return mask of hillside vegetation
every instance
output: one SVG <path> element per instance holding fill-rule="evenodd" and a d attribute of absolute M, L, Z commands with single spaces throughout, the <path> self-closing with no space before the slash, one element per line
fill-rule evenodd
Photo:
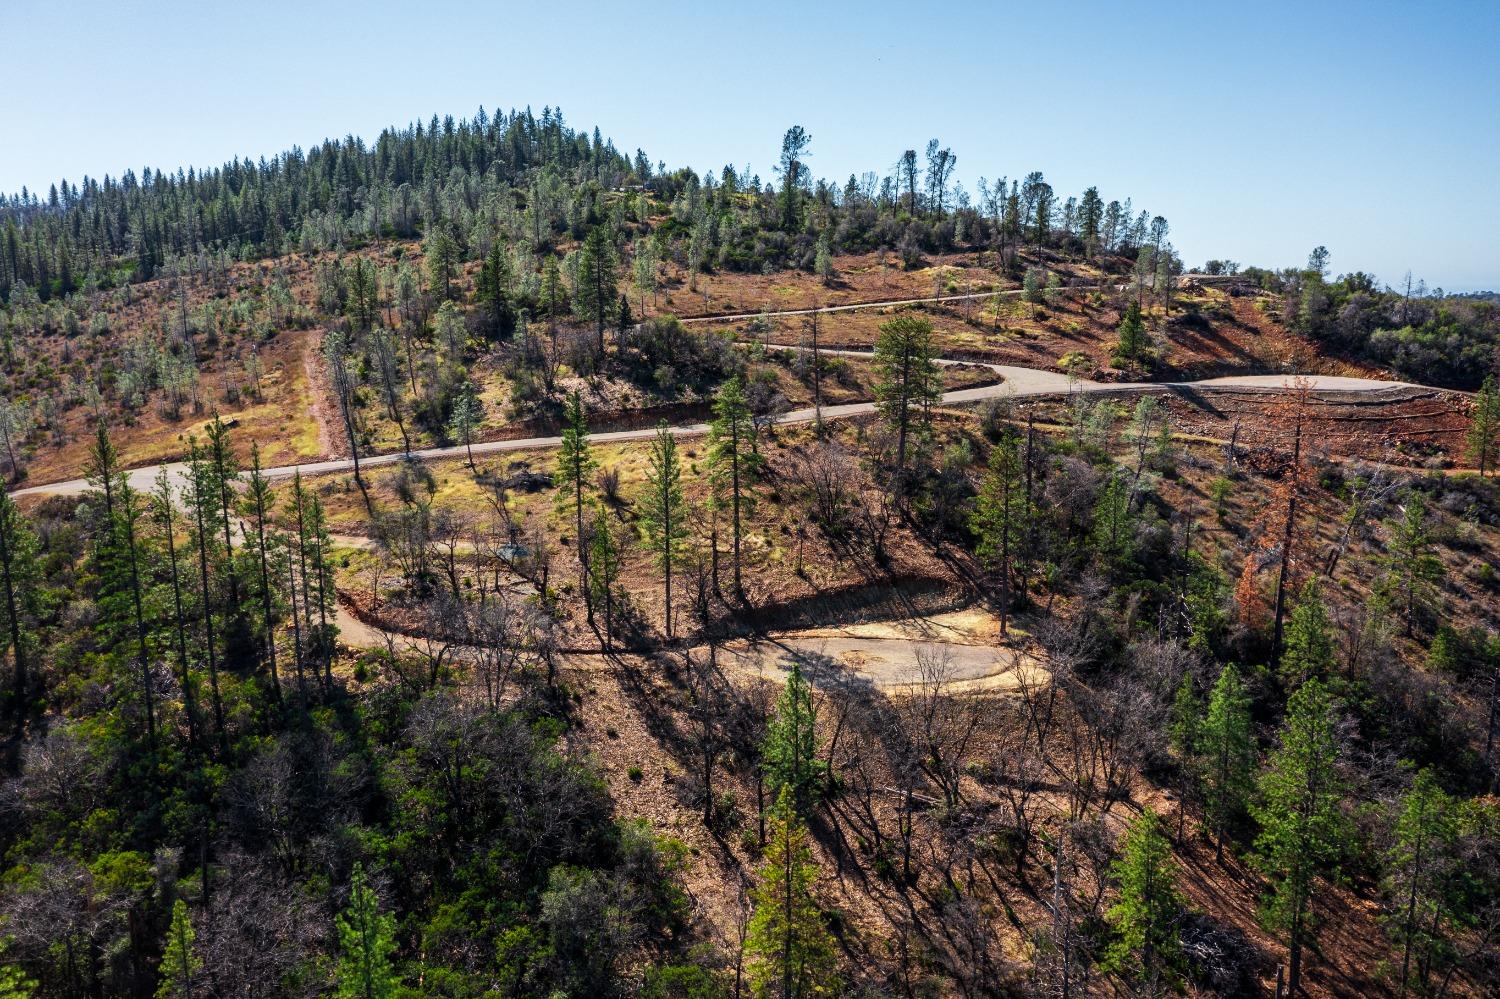
<path fill-rule="evenodd" d="M 1488 995 L 1500 988 L 1500 496 L 1495 303 L 1329 274 L 1327 252 L 1276 272 L 1216 260 L 1185 274 L 1165 220 L 1097 192 L 1058 196 L 1038 172 L 963 191 L 941 142 L 841 185 L 814 179 L 804 130 L 786 133 L 775 178 L 672 170 L 569 127 L 553 109 L 429 123 L 209 171 L 129 174 L 0 201 L 0 331 L 4 337 L 0 462 L 14 492 L 0 499 L 0 711 L 0 995 L 757 996 L 1261 995 Z M 1051 389 L 1019 391 L 1027 372 L 1049 372 Z"/>

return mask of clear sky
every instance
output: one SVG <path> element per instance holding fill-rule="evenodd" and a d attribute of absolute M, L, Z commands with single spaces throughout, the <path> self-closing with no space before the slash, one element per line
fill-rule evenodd
<path fill-rule="evenodd" d="M 1062 195 L 1089 185 L 1170 218 L 1172 238 L 1189 265 L 1214 256 L 1273 266 L 1301 263 L 1317 243 L 1329 246 L 1335 271 L 1364 269 L 1393 284 L 1408 270 L 1449 291 L 1500 287 L 1500 1 L 1397 3 L 1314 0 L 1241 4 L 980 3 L 666 3 L 343 2 L 263 0 L 249 3 L 6 0 L 0 12 L 1 191 L 133 169 L 216 165 L 235 155 L 257 157 L 349 133 L 372 137 L 382 126 L 485 108 L 561 106 L 573 126 L 598 127 L 622 149 L 701 169 L 748 164 L 767 179 L 786 126 L 802 123 L 813 136 L 811 166 L 818 175 L 841 180 L 864 169 L 886 172 L 902 150 L 938 137 L 958 154 L 958 178 L 973 193 L 979 180 L 1040 169 Z"/>

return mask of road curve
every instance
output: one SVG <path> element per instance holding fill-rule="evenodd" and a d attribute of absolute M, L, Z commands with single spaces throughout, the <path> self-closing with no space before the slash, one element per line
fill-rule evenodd
<path fill-rule="evenodd" d="M 987 368 L 1001 379 L 997 383 L 944 392 L 940 404 L 955 405 L 993 399 L 1092 393 L 1144 392 L 1189 389 L 1201 391 L 1243 389 L 1282 390 L 1293 375 L 1228 376 L 1189 382 L 1150 382 L 1106 383 L 1071 378 L 1060 373 L 1024 367 L 960 360 L 938 359 L 940 365 L 970 364 Z M 1340 376 L 1306 375 L 1313 391 L 1336 392 L 1363 392 L 1420 387 L 1403 382 Z M 305 476 L 352 471 L 353 460 L 340 458 L 267 468 L 263 471 L 268 479 L 285 479 L 299 472 Z M 471 448 L 475 455 L 559 447 L 560 436 L 522 438 L 476 443 Z M 177 462 L 131 469 L 127 474 L 132 487 L 143 492 L 152 488 L 161 467 L 177 485 L 185 480 L 186 463 Z M 12 497 L 80 495 L 90 487 L 83 478 L 25 487 L 11 492 Z M 872 401 L 822 407 L 821 419 L 834 420 L 873 414 L 877 407 Z M 657 433 L 653 428 L 591 433 L 590 440 L 599 444 L 649 439 Z M 419 448 L 410 452 L 411 459 L 429 461 L 466 456 L 464 446 Z M 779 414 L 773 419 L 778 426 L 812 423 L 820 416 L 814 407 L 806 407 Z M 361 469 L 399 462 L 409 456 L 402 451 L 360 457 Z M 693 423 L 669 428 L 675 436 L 688 437 L 707 434 L 708 423 Z M 872 351 L 824 350 L 833 355 L 872 357 Z M 769 345 L 774 349 L 806 349 L 791 345 Z"/>

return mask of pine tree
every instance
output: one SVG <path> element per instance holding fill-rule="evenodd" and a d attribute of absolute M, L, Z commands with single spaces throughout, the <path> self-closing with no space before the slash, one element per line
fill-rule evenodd
<path fill-rule="evenodd" d="M 175 997 L 188 997 L 195 994 L 195 978 L 202 969 L 203 964 L 194 947 L 196 934 L 185 902 L 179 898 L 174 902 L 171 922 L 160 966 L 160 980 L 156 993 L 157 999 L 171 999 Z"/>
<path fill-rule="evenodd" d="M 588 620 L 592 623 L 594 610 L 588 574 L 588 556 L 584 530 L 584 502 L 589 476 L 597 466 L 590 451 L 585 411 L 579 393 L 575 390 L 566 402 L 558 461 L 558 476 L 561 488 L 571 493 L 575 527 L 575 545 L 578 557 L 580 588 L 583 592 Z"/>
<path fill-rule="evenodd" d="M 1136 550 L 1135 517 L 1131 510 L 1130 487 L 1126 474 L 1117 468 L 1110 475 L 1097 500 L 1094 513 L 1093 540 L 1099 554 L 1116 564 L 1128 561 Z"/>
<path fill-rule="evenodd" d="M 721 490 L 730 507 L 735 594 L 743 600 L 742 559 L 743 518 L 749 511 L 753 502 L 750 490 L 758 476 L 761 460 L 756 448 L 753 423 L 745 395 L 743 377 L 736 374 L 721 385 L 714 399 L 708 449 L 708 461 L 716 490 Z"/>
<path fill-rule="evenodd" d="M 511 298 L 512 278 L 508 255 L 497 233 L 490 251 L 486 256 L 477 279 L 475 288 L 476 298 L 483 305 L 494 337 L 507 338 L 513 333 L 515 322 L 515 313 Z"/>
<path fill-rule="evenodd" d="M 793 125 L 784 135 L 778 170 L 782 176 L 781 209 L 782 214 L 781 223 L 783 230 L 788 233 L 795 233 L 800 227 L 800 198 L 806 178 L 807 167 L 804 161 L 809 152 L 811 137 L 802 125 Z"/>
<path fill-rule="evenodd" d="M 826 231 L 819 236 L 815 252 L 815 271 L 824 285 L 831 283 L 834 273 L 831 249 L 828 233 Z"/>
<path fill-rule="evenodd" d="M 1290 697 L 1279 743 L 1259 781 L 1259 801 L 1252 810 L 1261 828 L 1255 842 L 1256 864 L 1273 885 L 1261 914 L 1269 927 L 1285 933 L 1288 945 L 1288 995 L 1295 995 L 1300 987 L 1303 951 L 1315 927 L 1310 907 L 1315 881 L 1320 876 L 1333 877 L 1351 832 L 1340 806 L 1345 787 L 1336 767 L 1341 746 L 1332 703 L 1321 680 L 1313 677 Z"/>
<path fill-rule="evenodd" d="M 668 640 L 672 639 L 672 582 L 673 566 L 688 536 L 681 479 L 681 464 L 675 439 L 663 421 L 659 426 L 648 459 L 647 487 L 639 505 L 640 522 L 645 543 L 663 574 L 664 602 L 664 632 Z"/>
<path fill-rule="evenodd" d="M 1188 566 L 1182 598 L 1189 627 L 1188 647 L 1193 650 L 1206 653 L 1213 651 L 1216 638 L 1224 628 L 1227 618 L 1224 608 L 1227 586 L 1222 570 L 1198 551 L 1189 551 L 1187 557 Z"/>
<path fill-rule="evenodd" d="M 970 519 L 970 528 L 980 537 L 976 553 L 998 574 L 1001 587 L 1000 632 L 1002 637 L 1007 636 L 1012 597 L 1011 590 L 1013 561 L 1020 537 L 1026 531 L 1030 516 L 1024 489 L 1024 472 L 1017 442 L 1007 434 L 991 448 L 987 470 Z"/>
<path fill-rule="evenodd" d="M 1390 575 L 1400 601 L 1407 637 L 1413 636 L 1419 613 L 1432 606 L 1436 582 L 1442 579 L 1443 565 L 1435 552 L 1436 546 L 1427 515 L 1426 501 L 1421 494 L 1411 489 L 1403 498 L 1400 516 L 1387 523 L 1390 537 L 1383 563 Z"/>
<path fill-rule="evenodd" d="M 313 623 L 312 577 L 310 571 L 310 556 L 315 544 L 310 536 L 308 512 L 311 504 L 311 494 L 303 485 L 299 471 L 293 477 L 292 495 L 297 553 L 297 575 L 300 580 L 302 625 L 297 631 L 297 635 L 306 632 L 308 653 L 316 655 L 319 630 Z M 299 694 L 303 688 L 302 656 L 300 652 L 297 656 L 297 666 Z M 296 596 L 295 591 L 293 596 L 294 604 Z"/>
<path fill-rule="evenodd" d="M 925 435 L 930 408 L 941 396 L 941 376 L 936 364 L 932 339 L 933 327 L 929 321 L 910 316 L 901 316 L 880 325 L 875 351 L 877 411 L 896 435 L 896 494 L 904 496 L 907 486 L 908 456 L 912 440 Z"/>
<path fill-rule="evenodd" d="M 444 220 L 440 219 L 435 221 L 423 243 L 423 252 L 432 295 L 446 301 L 453 300 L 452 284 L 457 272 L 459 261 L 459 250 L 452 234 L 450 224 Z"/>
<path fill-rule="evenodd" d="M 483 403 L 476 395 L 471 384 L 466 384 L 453 403 L 448 428 L 449 436 L 463 443 L 466 450 L 467 462 L 471 470 L 475 469 L 472 447 L 472 439 L 475 431 L 483 421 L 484 417 Z"/>
<path fill-rule="evenodd" d="M 223 550 L 223 571 L 228 587 L 226 611 L 225 659 L 232 665 L 240 665 L 246 651 L 253 643 L 241 598 L 239 574 L 235 559 L 232 526 L 235 509 L 235 490 L 240 473 L 228 439 L 229 430 L 217 413 L 206 429 L 207 448 L 213 485 L 217 492 L 216 508 L 222 528 Z"/>
<path fill-rule="evenodd" d="M 1185 670 L 1174 695 L 1169 730 L 1170 743 L 1185 767 L 1191 769 L 1197 752 L 1203 721 L 1203 705 L 1197 694 L 1191 670 Z"/>
<path fill-rule="evenodd" d="M 228 755 L 229 745 L 218 675 L 218 649 L 215 630 L 216 600 L 209 567 L 211 563 L 220 564 L 215 535 L 218 492 L 213 477 L 211 463 L 190 434 L 188 441 L 189 453 L 188 469 L 189 485 L 188 497 L 193 519 L 191 537 L 198 556 L 199 578 L 199 611 L 203 632 L 215 726 L 222 754 Z"/>
<path fill-rule="evenodd" d="M 4 629 L 0 636 L 0 654 L 8 650 L 12 655 L 13 675 L 11 695 L 17 719 L 24 717 L 30 691 L 30 668 L 35 638 L 34 628 L 40 607 L 41 573 L 37 559 L 38 543 L 35 534 L 9 494 L 0 492 L 0 583 L 3 587 L 3 602 L 0 606 Z"/>
<path fill-rule="evenodd" d="M 273 558 L 267 526 L 276 501 L 275 494 L 263 473 L 258 442 L 252 442 L 252 461 L 251 474 L 243 501 L 245 512 L 254 521 L 253 553 L 259 569 L 264 652 L 270 671 L 274 697 L 279 702 L 282 696 L 276 653 L 275 628 L 278 616 L 276 594 L 279 588 L 273 585 L 271 565 Z"/>
<path fill-rule="evenodd" d="M 542 270 L 540 302 L 549 320 L 560 314 L 568 305 L 568 298 L 556 256 L 549 254 L 545 259 Z"/>
<path fill-rule="evenodd" d="M 752 893 L 754 909 L 747 928 L 745 949 L 751 959 L 750 978 L 754 994 L 762 999 L 806 999 L 835 993 L 836 954 L 834 941 L 825 924 L 814 891 L 818 872 L 808 844 L 808 834 L 792 805 L 789 790 L 783 789 L 773 810 L 771 829 L 760 883 Z"/>
<path fill-rule="evenodd" d="M 357 255 L 349 271 L 349 291 L 347 312 L 354 330 L 361 333 L 370 329 L 376 314 L 378 296 L 374 266 Z"/>
<path fill-rule="evenodd" d="M 605 616 L 604 646 L 606 651 L 612 649 L 615 596 L 617 582 L 622 563 L 620 548 L 604 509 L 596 509 L 589 537 L 588 583 L 595 606 L 602 604 Z"/>
<path fill-rule="evenodd" d="M 1178 927 L 1185 903 L 1177 887 L 1172 865 L 1170 843 L 1155 812 L 1148 807 L 1127 831 L 1121 856 L 1112 867 L 1112 874 L 1119 886 L 1120 898 L 1107 914 L 1116 937 L 1106 952 L 1106 967 L 1142 983 L 1145 996 L 1156 996 L 1164 979 L 1167 985 L 1175 984 L 1182 957 Z"/>
<path fill-rule="evenodd" d="M 1042 268 L 1028 268 L 1023 278 L 1022 289 L 1024 299 L 1033 307 L 1030 311 L 1033 318 L 1036 318 L 1037 312 L 1035 306 L 1043 304 L 1046 274 Z"/>
<path fill-rule="evenodd" d="M 1223 667 L 1211 693 L 1198 738 L 1198 750 L 1204 762 L 1204 776 L 1206 787 L 1206 818 L 1215 835 L 1217 861 L 1222 863 L 1226 834 L 1243 813 L 1253 785 L 1252 775 L 1255 748 L 1250 715 L 1250 699 L 1245 691 L 1236 666 L 1231 663 Z"/>
<path fill-rule="evenodd" d="M 391 956 L 395 948 L 395 918 L 381 912 L 374 889 L 368 885 L 362 865 L 356 864 L 352 875 L 349 905 L 336 919 L 341 949 L 337 970 L 337 996 L 341 999 L 394 999 L 399 989 L 399 978 L 391 962 Z"/>
<path fill-rule="evenodd" d="M 359 453 L 360 440 L 355 377 L 349 366 L 350 340 L 342 329 L 332 329 L 324 335 L 321 347 L 321 352 L 327 364 L 351 456 L 355 481 L 363 493 L 366 489 L 362 475 Z"/>
<path fill-rule="evenodd" d="M 165 554 L 172 594 L 173 623 L 179 680 L 183 692 L 185 712 L 191 746 L 201 749 L 197 703 L 197 683 L 190 673 L 187 640 L 189 627 L 183 600 L 180 566 L 176 544 L 176 507 L 167 469 L 163 467 L 158 470 L 155 493 L 153 495 L 154 515 L 166 547 Z"/>
<path fill-rule="evenodd" d="M 1280 664 L 1280 673 L 1288 687 L 1294 687 L 1312 677 L 1326 678 L 1333 665 L 1334 645 L 1331 626 L 1326 607 L 1321 597 L 1317 578 L 1311 578 L 1304 584 L 1298 603 L 1288 618 L 1285 637 L 1285 647 Z"/>
<path fill-rule="evenodd" d="M 632 274 L 638 294 L 639 311 L 643 317 L 645 313 L 645 297 L 648 292 L 652 295 L 654 308 L 656 301 L 659 261 L 654 240 L 642 238 L 635 241 L 634 248 L 634 258 L 632 264 Z"/>
<path fill-rule="evenodd" d="M 790 791 L 792 804 L 799 815 L 805 815 L 822 790 L 827 774 L 827 763 L 819 758 L 820 741 L 816 727 L 817 713 L 810 686 L 801 671 L 800 663 L 794 658 L 784 687 L 778 699 L 774 715 L 767 729 L 760 756 L 772 794 L 779 796 L 783 790 Z"/>
<path fill-rule="evenodd" d="M 1393 904 L 1387 927 L 1403 949 L 1398 991 L 1403 997 L 1411 984 L 1413 957 L 1417 957 L 1420 970 L 1419 992 L 1427 993 L 1426 971 L 1431 962 L 1427 955 L 1446 944 L 1446 924 L 1451 914 L 1452 874 L 1449 850 L 1456 833 L 1453 801 L 1438 785 L 1430 770 L 1424 768 L 1417 774 L 1408 793 L 1403 797 L 1395 824 L 1393 841 L 1386 855 L 1386 888 Z"/>
<path fill-rule="evenodd" d="M 1148 342 L 1139 302 L 1132 300 L 1128 305 L 1118 329 L 1118 338 L 1114 353 L 1117 359 L 1127 362 L 1137 362 L 1144 353 Z"/>
<path fill-rule="evenodd" d="M 579 256 L 578 286 L 575 290 L 574 304 L 580 318 L 595 324 L 597 338 L 596 357 L 601 363 L 605 355 L 605 343 L 604 332 L 618 297 L 614 247 L 604 226 L 596 226 L 586 237 Z"/>
<path fill-rule="evenodd" d="M 338 628 L 331 616 L 337 609 L 337 596 L 332 563 L 328 556 L 332 543 L 328 529 L 325 509 L 320 498 L 315 493 L 306 498 L 306 542 L 310 548 L 312 576 L 314 588 L 311 605 L 318 612 L 318 625 L 311 630 L 312 646 L 321 657 L 323 668 L 322 681 L 326 690 L 332 690 L 332 663 L 336 647 Z"/>
<path fill-rule="evenodd" d="M 119 466 L 118 454 L 101 420 L 94 445 L 90 451 L 88 479 L 103 500 L 102 520 L 95 538 L 93 558 L 100 581 L 99 603 L 111 639 L 123 643 L 133 638 L 146 724 L 147 743 L 154 755 L 156 747 L 156 709 L 148 644 L 149 629 L 144 611 L 138 526 L 140 510 L 136 495 Z"/>
<path fill-rule="evenodd" d="M 1473 461 L 1482 476 L 1488 475 L 1500 462 L 1500 386 L 1497 386 L 1495 376 L 1487 376 L 1474 400 L 1470 426 L 1466 435 L 1467 456 Z"/>

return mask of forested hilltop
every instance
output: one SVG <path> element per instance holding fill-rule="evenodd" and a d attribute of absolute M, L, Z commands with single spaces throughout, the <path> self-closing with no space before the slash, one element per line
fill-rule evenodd
<path fill-rule="evenodd" d="M 652 165 L 644 151 L 628 158 L 594 130 L 592 136 L 567 128 L 561 112 L 548 109 L 538 118 L 528 111 L 456 121 L 451 117 L 383 132 L 371 146 L 355 137 L 203 172 L 127 171 L 121 178 L 54 184 L 45 198 L 23 191 L 0 201 L 6 236 L 0 249 L 0 301 L 22 283 L 42 301 L 83 288 L 150 279 L 171 262 L 190 264 L 206 254 L 239 261 L 292 252 L 353 249 L 375 238 L 409 238 L 438 226 L 449 228 L 464 255 L 477 260 L 497 234 L 540 251 L 606 221 L 618 232 L 626 223 L 644 221 L 640 197 L 600 204 L 607 191 L 644 191 L 674 207 L 669 236 L 682 238 L 693 264 L 741 269 L 814 265 L 820 239 L 828 251 L 857 252 L 878 247 L 940 250 L 982 239 L 1004 246 L 1075 242 L 1091 251 L 1162 246 L 1166 220 L 1133 214 L 1129 201 L 1104 204 L 1093 187 L 1078 198 L 1059 199 L 1037 172 L 1021 184 L 983 186 L 976 204 L 951 181 L 957 157 L 933 139 L 924 158 L 907 149 L 886 176 L 869 173 L 842 186 L 815 181 L 805 162 L 810 138 L 799 128 L 788 133 L 777 172 L 781 190 L 729 165 L 717 177 Z M 913 229 L 911 223 L 925 217 L 945 223 Z"/>
<path fill-rule="evenodd" d="M 591 136 L 567 127 L 560 109 L 488 114 L 481 108 L 472 120 L 447 118 L 383 131 L 372 145 L 354 137 L 210 170 L 144 171 L 53 184 L 45 197 L 26 191 L 0 197 L 0 301 L 23 309 L 83 291 L 90 296 L 134 280 L 292 253 L 344 252 L 381 240 L 445 234 L 457 259 L 482 260 L 496 241 L 531 255 L 509 261 L 521 299 L 534 307 L 542 295 L 550 252 L 605 223 L 618 248 L 642 227 L 653 232 L 646 258 L 668 256 L 692 271 L 824 270 L 834 255 L 890 250 L 909 267 L 923 254 L 988 248 L 1019 278 L 1019 249 L 1027 246 L 1089 256 L 1118 253 L 1153 271 L 1180 272 L 1181 264 L 1169 247 L 1167 219 L 1134 209 L 1129 198 L 1105 202 L 1093 186 L 1077 196 L 1060 197 L 1037 171 L 1017 180 L 980 181 L 976 196 L 951 181 L 958 156 L 938 141 L 899 153 L 893 166 L 836 183 L 815 178 L 807 163 L 811 139 L 798 127 L 786 135 L 773 182 L 727 165 L 717 177 L 653 164 L 643 151 L 624 155 L 595 128 Z M 1246 272 L 1290 300 L 1287 314 L 1301 332 L 1425 382 L 1475 389 L 1500 336 L 1493 300 L 1431 297 L 1408 276 L 1400 289 L 1383 289 L 1375 277 L 1357 272 L 1330 281 L 1325 258 L 1319 267 Z M 651 200 L 672 208 L 663 226 L 648 226 Z M 1211 260 L 1203 267 L 1209 274 L 1236 273 L 1233 261 Z M 1141 247 L 1151 248 L 1148 262 L 1136 258 Z"/>
<path fill-rule="evenodd" d="M 0 715 L 0 996 L 400 996 L 715 999 L 1162 995 L 1484 996 L 1500 989 L 1500 399 L 1496 304 L 1332 271 L 1328 250 L 1274 271 L 1217 259 L 1186 269 L 1163 218 L 1090 189 L 1063 196 L 1038 173 L 957 185 L 954 152 L 936 139 L 844 184 L 815 179 L 812 136 L 789 128 L 769 179 L 741 167 L 704 175 L 626 154 L 548 109 L 426 123 L 213 170 L 86 180 L 0 202 Z"/>

